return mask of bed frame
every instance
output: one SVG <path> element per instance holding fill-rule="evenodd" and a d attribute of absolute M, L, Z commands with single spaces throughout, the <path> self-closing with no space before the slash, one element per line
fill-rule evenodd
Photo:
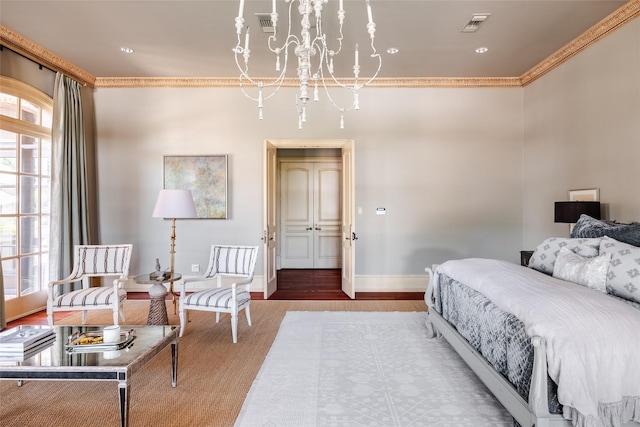
<path fill-rule="evenodd" d="M 428 307 L 428 314 L 427 327 L 430 337 L 443 336 L 485 385 L 517 421 L 522 427 L 572 427 L 572 423 L 560 414 L 551 414 L 548 410 L 546 346 L 544 339 L 538 336 L 531 337 L 531 341 L 534 348 L 534 356 L 532 376 L 528 402 L 523 399 L 513 385 L 502 375 L 494 369 L 492 365 L 461 336 L 454 327 L 445 320 L 434 308 L 434 295 L 433 272 L 430 268 L 426 268 L 429 281 L 425 297 L 425 301 Z M 620 425 L 624 427 L 639 427 L 640 423 L 632 421 Z"/>

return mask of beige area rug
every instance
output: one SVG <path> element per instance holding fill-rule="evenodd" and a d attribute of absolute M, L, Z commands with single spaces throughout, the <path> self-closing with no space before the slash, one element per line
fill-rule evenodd
<path fill-rule="evenodd" d="M 130 426 L 175 426 L 222 427 L 233 426 L 253 382 L 278 332 L 281 322 L 287 311 L 426 311 L 425 301 L 270 301 L 254 300 L 251 304 L 253 326 L 249 327 L 242 312 L 239 320 L 238 343 L 233 345 L 229 317 L 223 315 L 219 324 L 215 325 L 215 313 L 191 312 L 188 326 L 179 346 L 178 384 L 176 388 L 171 388 L 170 373 L 170 352 L 168 347 L 132 377 L 130 409 Z M 21 388 L 13 381 L 0 381 L 0 426 L 75 426 L 120 426 L 117 390 L 116 382 L 88 382 L 26 381 Z M 149 301 L 126 301 L 124 309 L 128 325 L 146 325 Z M 88 324 L 102 325 L 111 324 L 111 313 L 101 311 L 88 313 Z M 59 320 L 58 324 L 81 324 L 80 313 Z M 179 325 L 178 316 L 173 314 L 173 304 L 167 302 L 170 324 Z"/>

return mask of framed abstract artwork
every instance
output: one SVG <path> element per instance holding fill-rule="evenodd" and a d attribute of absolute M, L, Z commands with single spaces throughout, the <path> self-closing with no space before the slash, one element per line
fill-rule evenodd
<path fill-rule="evenodd" d="M 164 189 L 182 189 L 191 190 L 196 208 L 197 218 L 204 219 L 227 219 L 228 214 L 227 203 L 227 155 L 209 155 L 193 156 L 182 155 L 178 156 L 164 156 Z"/>

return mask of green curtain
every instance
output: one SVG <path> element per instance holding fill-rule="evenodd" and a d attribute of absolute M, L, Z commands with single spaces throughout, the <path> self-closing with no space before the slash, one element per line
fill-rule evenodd
<path fill-rule="evenodd" d="M 95 228 L 97 212 L 95 204 L 95 179 L 89 169 L 95 162 L 86 154 L 93 151 L 87 149 L 80 84 L 58 72 L 55 83 L 53 102 L 52 162 L 51 229 L 50 243 L 50 280 L 62 279 L 69 274 L 73 261 L 73 246 L 79 244 L 96 244 Z"/>

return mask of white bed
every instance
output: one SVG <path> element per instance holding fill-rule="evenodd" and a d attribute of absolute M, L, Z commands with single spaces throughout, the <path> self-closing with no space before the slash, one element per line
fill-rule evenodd
<path fill-rule="evenodd" d="M 607 280 L 607 289 L 595 290 L 597 284 L 590 290 L 585 283 L 578 284 L 556 278 L 561 274 L 551 275 L 517 265 L 495 260 L 469 259 L 444 262 L 436 272 L 426 269 L 430 283 L 424 297 L 429 309 L 429 333 L 445 337 L 458 353 L 505 407 L 521 426 L 572 426 L 581 427 L 604 426 L 640 426 L 640 301 L 635 300 L 636 294 L 612 295 L 606 293 L 614 291 Z M 439 312 L 437 305 L 439 275 L 465 285 L 485 296 L 503 310 L 522 320 L 533 347 L 533 364 L 531 382 L 527 401 L 513 384 Z M 576 337 L 580 338 L 571 344 L 571 348 L 584 347 L 573 352 L 582 355 L 600 354 L 593 341 L 609 341 L 601 353 L 600 365 L 606 365 L 607 373 L 597 371 L 603 367 L 582 366 L 571 372 L 569 367 L 578 366 L 580 361 L 570 359 L 571 351 L 563 355 L 561 350 Z M 577 272 L 584 273 L 584 266 L 594 265 L 598 256 L 611 262 L 611 255 L 604 256 L 607 251 L 622 249 L 629 253 L 629 246 L 619 242 L 610 250 L 602 246 L 611 243 L 608 238 L 598 239 L 597 253 L 581 259 Z M 565 415 L 549 413 L 548 380 L 550 376 L 558 386 L 558 397 Z M 549 326 L 559 322 L 570 325 L 569 319 L 577 317 L 580 310 L 588 315 L 572 326 L 568 326 L 569 333 L 558 337 L 552 333 L 554 328 Z M 571 255 L 581 251 L 578 239 L 555 239 L 550 243 L 562 246 L 576 244 Z M 529 302 L 531 297 L 549 291 L 559 291 L 561 296 L 553 296 L 546 302 Z M 596 400 L 596 417 L 587 415 L 592 411 L 588 399 L 580 394 L 589 387 Z M 609 317 L 614 322 L 625 324 L 626 332 L 607 333 L 613 326 L 602 325 Z M 616 402 L 614 395 L 620 392 L 625 396 L 619 406 L 604 404 L 599 399 L 606 395 L 608 402 Z M 636 254 L 640 270 L 640 248 L 632 248 L 631 255 Z M 562 314 L 553 321 L 553 312 L 560 310 Z M 538 262 L 545 258 L 537 247 Z M 604 274 L 615 272 L 614 268 L 608 266 Z M 582 382 L 586 384 L 577 387 L 577 392 L 570 387 Z M 559 305 L 564 297 L 569 308 Z M 614 253 L 613 264 L 620 265 L 619 261 Z M 584 329 L 582 335 L 571 331 Z M 627 282 L 623 293 L 631 289 Z M 608 420 L 601 414 L 606 414 L 615 421 Z M 511 293 L 515 298 L 501 297 Z M 552 251 L 557 258 L 559 250 Z M 587 334 L 586 343 L 580 343 Z M 541 317 L 545 327 L 536 316 Z M 594 335 L 598 329 L 601 336 Z M 589 288 L 594 283 L 589 279 Z M 593 239 L 586 243 L 595 244 Z M 577 410 L 567 402 L 581 409 Z M 506 282 L 493 286 L 500 281 Z"/>

